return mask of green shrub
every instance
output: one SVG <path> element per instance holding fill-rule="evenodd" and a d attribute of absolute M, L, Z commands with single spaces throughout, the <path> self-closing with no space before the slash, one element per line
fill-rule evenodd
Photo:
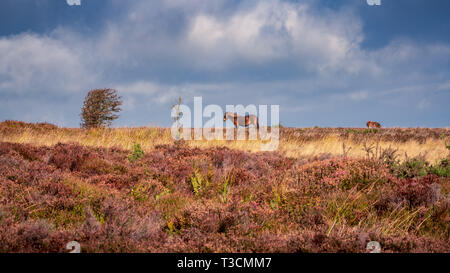
<path fill-rule="evenodd" d="M 357 130 L 353 129 L 347 129 L 346 132 L 350 134 L 360 134 L 361 132 Z"/>
<path fill-rule="evenodd" d="M 130 162 L 134 162 L 138 160 L 144 156 L 145 154 L 145 153 L 142 148 L 140 144 L 135 144 L 133 147 L 132 155 L 131 153 L 128 157 L 128 159 Z"/>
<path fill-rule="evenodd" d="M 207 180 L 205 180 L 197 168 L 194 172 L 193 176 L 190 179 L 191 184 L 195 195 L 199 194 L 199 193 L 207 184 Z"/>
<path fill-rule="evenodd" d="M 365 129 L 364 134 L 374 134 L 378 132 L 378 129 Z"/>
<path fill-rule="evenodd" d="M 396 175 L 399 177 L 404 178 L 410 178 L 426 176 L 427 175 L 430 168 L 429 163 L 422 157 L 416 157 L 414 158 L 409 158 L 404 161 L 405 162 L 395 164 L 391 167 Z"/>
<path fill-rule="evenodd" d="M 231 190 L 231 186 L 234 180 L 234 173 L 231 171 L 230 171 L 223 181 L 222 187 L 220 191 L 220 198 L 223 203 L 226 203 L 228 200 L 228 195 L 229 195 Z"/>
<path fill-rule="evenodd" d="M 151 187 L 150 185 L 146 184 L 140 184 L 135 187 L 131 189 L 131 195 L 133 199 L 140 202 L 144 202 L 148 200 L 149 194 L 150 193 L 148 193 Z"/>
<path fill-rule="evenodd" d="M 433 174 L 434 174 L 440 177 L 450 177 L 450 166 L 448 160 L 449 159 L 442 159 L 440 163 L 438 165 L 430 167 L 430 173 Z"/>
<path fill-rule="evenodd" d="M 450 167 L 448 159 L 442 159 L 441 162 L 435 165 L 431 165 L 421 157 L 418 157 L 409 159 L 401 163 L 399 162 L 393 162 L 390 166 L 393 171 L 395 175 L 401 178 L 410 178 L 427 176 L 428 174 L 432 174 L 436 175 L 440 177 L 450 177 Z"/>

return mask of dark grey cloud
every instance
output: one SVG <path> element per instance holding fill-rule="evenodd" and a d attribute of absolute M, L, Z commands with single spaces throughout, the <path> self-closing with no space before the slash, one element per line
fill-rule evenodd
<path fill-rule="evenodd" d="M 106 87 L 116 88 L 124 98 L 124 110 L 116 125 L 123 126 L 156 125 L 170 126 L 170 107 L 180 95 L 189 104 L 195 96 L 203 96 L 205 104 L 280 104 L 282 124 L 293 126 L 361 126 L 367 119 L 378 120 L 388 126 L 448 126 L 450 46 L 446 38 L 417 41 L 418 33 L 401 31 L 402 35 L 390 35 L 368 29 L 371 18 L 365 18 L 370 9 L 345 0 L 341 6 L 324 1 L 199 1 L 176 0 L 154 1 L 104 1 L 104 6 L 94 6 L 93 1 L 85 0 L 75 14 L 74 24 L 70 24 L 71 15 L 63 23 L 57 20 L 48 23 L 50 27 L 23 32 L 12 19 L 1 19 L 11 25 L 7 35 L 0 35 L 0 119 L 21 119 L 29 121 L 48 121 L 67 126 L 78 126 L 79 110 L 84 96 L 90 89 Z M 14 11 L 24 4 L 7 2 L 1 6 Z M 383 39 L 382 43 L 370 42 L 376 35 Z M 99 16 L 88 22 L 97 7 Z M 383 11 L 382 6 L 372 10 L 377 14 Z M 387 4 L 384 12 L 393 13 Z M 65 7 L 63 13 L 72 12 Z"/>

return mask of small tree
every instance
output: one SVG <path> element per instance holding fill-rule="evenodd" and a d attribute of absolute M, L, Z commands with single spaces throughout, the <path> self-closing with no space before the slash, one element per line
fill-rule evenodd
<path fill-rule="evenodd" d="M 113 89 L 97 89 L 89 92 L 86 97 L 82 108 L 81 119 L 81 128 L 90 128 L 109 127 L 115 119 L 116 119 L 120 116 L 114 113 L 121 112 L 122 99 L 117 93 L 117 91 Z"/>

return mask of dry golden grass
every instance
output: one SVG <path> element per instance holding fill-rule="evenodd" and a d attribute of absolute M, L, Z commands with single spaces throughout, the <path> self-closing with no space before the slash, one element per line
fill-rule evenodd
<path fill-rule="evenodd" d="M 289 157 L 310 156 L 319 156 L 325 154 L 337 156 L 344 154 L 344 143 L 346 155 L 352 157 L 364 157 L 368 155 L 363 146 L 378 145 L 382 150 L 390 147 L 398 150 L 399 159 L 404 159 L 406 155 L 412 157 L 423 155 L 427 161 L 433 163 L 448 156 L 448 151 L 445 144 L 449 142 L 450 129 L 430 129 L 424 128 L 410 129 L 398 128 L 375 131 L 363 129 L 329 128 L 306 128 L 302 129 L 286 128 L 280 128 L 279 152 Z M 0 126 L 0 142 L 25 143 L 41 146 L 50 146 L 60 143 L 69 143 L 73 142 L 90 147 L 118 147 L 130 150 L 134 144 L 139 143 L 145 151 L 149 151 L 159 144 L 174 144 L 170 129 L 166 128 L 152 128 L 148 127 L 132 128 L 94 129 L 88 130 L 73 128 L 56 128 L 46 125 L 29 124 L 18 122 L 2 122 Z M 231 141 L 221 140 L 208 141 L 204 140 L 191 140 L 186 143 L 192 147 L 207 148 L 215 146 L 223 146 L 233 149 L 255 152 L 259 152 L 262 144 L 260 140 L 247 141 L 243 140 L 235 140 Z"/>

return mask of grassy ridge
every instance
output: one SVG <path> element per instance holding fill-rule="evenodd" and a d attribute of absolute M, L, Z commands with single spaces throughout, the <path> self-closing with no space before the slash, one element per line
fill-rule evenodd
<path fill-rule="evenodd" d="M 380 149 L 386 149 L 390 147 L 396 150 L 400 159 L 422 155 L 429 162 L 436 163 L 447 155 L 446 143 L 450 143 L 450 129 L 408 128 L 372 129 L 356 128 L 280 128 L 280 143 L 278 151 L 288 157 L 313 156 L 331 155 L 335 156 L 346 155 L 352 157 L 362 158 L 373 152 L 376 146 Z M 129 150 L 138 142 L 148 152 L 158 145 L 173 144 L 173 139 L 169 128 L 126 128 L 85 130 L 73 128 L 59 128 L 50 124 L 32 124 L 14 121 L 0 122 L 0 141 L 50 146 L 60 143 L 71 143 L 75 142 L 85 146 L 96 147 L 116 147 Z M 261 141 L 203 141 L 189 141 L 188 146 L 193 147 L 206 148 L 223 146 L 233 149 L 255 152 L 260 151 Z M 372 151 L 368 151 L 369 147 L 373 147 Z"/>

